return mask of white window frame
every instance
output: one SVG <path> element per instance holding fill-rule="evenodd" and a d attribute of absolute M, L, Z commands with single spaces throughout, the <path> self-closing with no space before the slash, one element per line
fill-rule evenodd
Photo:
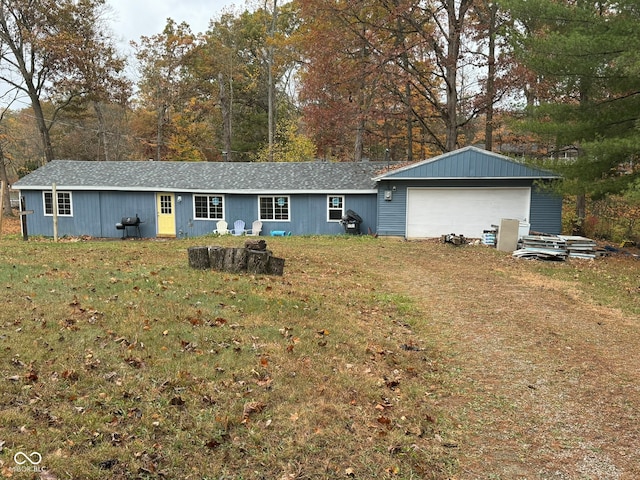
<path fill-rule="evenodd" d="M 345 195 L 327 195 L 327 222 L 340 222 L 345 211 Z M 332 199 L 339 198 L 340 200 L 340 207 L 332 207 Z M 339 218 L 335 219 L 331 218 L 331 211 L 340 211 Z"/>
<path fill-rule="evenodd" d="M 216 222 L 218 221 L 225 220 L 225 209 L 226 199 L 224 195 L 218 194 L 193 194 L 193 217 L 195 220 L 212 221 Z M 207 197 L 207 206 L 213 197 L 217 197 L 221 199 L 222 203 L 222 216 L 219 218 L 214 218 L 209 216 L 205 218 L 196 216 L 196 197 Z M 207 212 L 210 214 L 210 211 Z"/>
<path fill-rule="evenodd" d="M 267 222 L 291 222 L 291 200 L 289 195 L 259 195 L 258 198 L 258 216 L 260 221 Z M 286 199 L 287 213 L 287 219 L 276 218 L 276 202 L 281 198 Z M 273 216 L 269 218 L 263 217 L 262 206 L 262 199 L 270 199 L 272 202 L 273 212 Z"/>
<path fill-rule="evenodd" d="M 57 207 L 58 211 L 57 216 L 69 217 L 73 217 L 73 197 L 72 192 L 66 191 L 57 191 L 56 194 L 58 198 Z M 43 208 L 44 216 L 53 216 L 53 191 L 43 191 Z M 50 213 L 47 212 L 47 196 L 50 196 L 52 208 Z M 69 213 L 60 212 L 62 207 L 68 204 Z M 65 201 L 61 201 L 60 196 L 68 198 L 68 202 Z"/>

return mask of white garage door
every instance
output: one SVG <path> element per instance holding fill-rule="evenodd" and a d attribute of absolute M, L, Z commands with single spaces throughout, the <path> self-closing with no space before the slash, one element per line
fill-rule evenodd
<path fill-rule="evenodd" d="M 444 234 L 460 234 L 470 238 L 480 238 L 484 230 L 488 229 L 493 225 L 499 225 L 502 218 L 529 220 L 530 196 L 530 188 L 409 188 L 407 192 L 407 219 L 406 234 L 407 238 L 430 238 L 439 237 Z"/>

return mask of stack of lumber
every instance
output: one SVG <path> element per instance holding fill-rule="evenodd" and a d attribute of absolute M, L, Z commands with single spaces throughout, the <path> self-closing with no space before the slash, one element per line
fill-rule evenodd
<path fill-rule="evenodd" d="M 577 258 L 592 259 L 597 256 L 598 248 L 595 241 L 581 236 L 558 236 L 566 242 L 566 248 L 568 252 L 568 256 L 571 258 Z"/>
<path fill-rule="evenodd" d="M 520 258 L 547 260 L 565 260 L 568 255 L 568 251 L 566 247 L 566 241 L 558 236 L 534 235 L 526 235 L 522 237 L 522 248 L 513 252 L 513 256 Z"/>
<path fill-rule="evenodd" d="M 601 253 L 595 241 L 581 236 L 567 236 L 561 235 L 557 236 L 543 235 L 526 235 L 522 237 L 522 243 L 521 248 L 513 252 L 513 255 L 520 258 L 531 258 L 545 260 L 564 260 L 567 258 L 593 259 Z"/>

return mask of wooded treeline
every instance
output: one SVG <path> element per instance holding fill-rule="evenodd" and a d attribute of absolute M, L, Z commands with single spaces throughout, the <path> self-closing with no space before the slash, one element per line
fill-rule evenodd
<path fill-rule="evenodd" d="M 0 155 L 3 177 L 19 175 L 54 158 L 86 160 L 273 161 L 387 159 L 413 161 L 471 144 L 483 144 L 487 149 L 540 159 L 567 176 L 563 187 L 580 199 L 636 189 L 640 104 L 640 7 L 637 1 L 539 0 L 329 0 L 259 1 L 246 11 L 228 12 L 211 19 L 207 32 L 192 32 L 189 25 L 168 20 L 162 32 L 133 41 L 134 57 L 128 59 L 118 49 L 109 28 L 109 11 L 104 0 L 0 0 L 0 73 L 5 108 L 0 121 Z M 136 81 L 124 73 L 134 67 Z"/>

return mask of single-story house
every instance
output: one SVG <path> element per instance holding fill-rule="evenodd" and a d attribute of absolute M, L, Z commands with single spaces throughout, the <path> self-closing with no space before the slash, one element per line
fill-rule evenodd
<path fill-rule="evenodd" d="M 340 221 L 348 209 L 356 212 L 362 220 L 359 231 L 410 238 L 436 237 L 453 232 L 474 238 L 504 218 L 514 218 L 530 223 L 532 229 L 552 234 L 561 233 L 561 198 L 538 189 L 535 182 L 557 178 L 554 174 L 527 166 L 503 156 L 471 147 L 395 169 L 387 162 L 310 162 L 288 163 L 109 161 L 105 162 L 60 160 L 50 162 L 24 177 L 12 186 L 20 192 L 25 210 L 34 212 L 25 216 L 28 235 L 53 236 L 53 191 L 57 199 L 57 230 L 59 236 L 119 237 L 124 233 L 115 226 L 124 217 L 139 216 L 141 237 L 187 237 L 204 235 L 214 231 L 220 219 L 231 225 L 240 218 L 249 227 L 254 220 L 262 220 L 262 236 L 274 232 L 290 232 L 294 235 L 323 234 L 338 234 L 346 231 Z"/>

